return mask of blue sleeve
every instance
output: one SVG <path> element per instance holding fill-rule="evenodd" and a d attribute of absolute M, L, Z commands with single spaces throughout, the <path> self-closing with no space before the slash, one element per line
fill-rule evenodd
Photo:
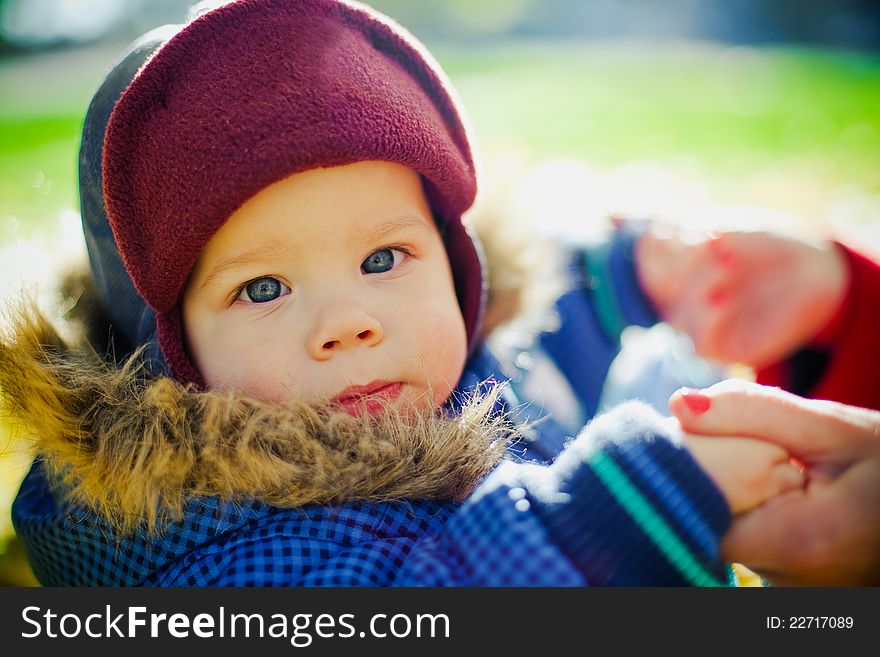
<path fill-rule="evenodd" d="M 647 224 L 630 220 L 620 226 L 609 241 L 593 245 L 584 249 L 581 256 L 589 283 L 588 288 L 604 331 L 613 341 L 619 341 L 622 330 L 630 325 L 648 327 L 660 321 L 658 314 L 639 284 L 635 254 L 635 247 Z"/>
<path fill-rule="evenodd" d="M 568 290 L 556 302 L 555 309 L 559 317 L 559 329 L 541 335 L 540 344 L 569 382 L 584 408 L 586 417 L 591 417 L 596 413 L 605 380 L 612 362 L 620 350 L 620 336 L 628 325 L 651 326 L 661 320 L 639 285 L 634 252 L 641 230 L 637 223 L 631 221 L 618 229 L 608 241 L 571 251 L 565 271 L 568 279 Z"/>
<path fill-rule="evenodd" d="M 684 447 L 668 423 L 651 408 L 639 402 L 629 402 L 594 420 L 545 473 L 547 495 L 538 489 L 534 508 L 547 527 L 551 536 L 592 583 L 606 585 L 718 585 L 726 582 L 728 569 L 720 560 L 719 541 L 731 523 L 730 510 L 722 495 Z"/>
<path fill-rule="evenodd" d="M 540 466 L 506 462 L 493 473 L 447 522 L 440 532 L 421 541 L 415 547 L 394 582 L 399 586 L 584 586 L 587 582 L 583 575 L 551 537 L 547 527 L 531 508 L 527 492 L 522 488 L 521 477 L 524 469 L 545 469 Z"/>
<path fill-rule="evenodd" d="M 729 569 L 720 561 L 719 540 L 732 520 L 725 500 L 657 413 L 641 403 L 628 403 L 592 422 L 550 467 L 508 462 L 496 470 L 452 517 L 439 534 L 415 546 L 396 582 L 405 585 L 496 585 L 713 586 L 729 584 Z"/>

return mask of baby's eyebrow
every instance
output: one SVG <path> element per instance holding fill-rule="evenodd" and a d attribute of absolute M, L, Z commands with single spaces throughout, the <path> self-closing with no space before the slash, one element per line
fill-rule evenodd
<path fill-rule="evenodd" d="M 276 244 L 269 244 L 226 259 L 222 261 L 210 271 L 202 283 L 199 287 L 199 291 L 205 288 L 223 274 L 230 270 L 246 265 L 257 263 L 279 257 L 285 252 L 283 246 Z"/>
<path fill-rule="evenodd" d="M 381 222 L 375 225 L 363 233 L 363 240 L 369 243 L 373 243 L 381 241 L 397 231 L 409 228 L 431 229 L 424 219 L 414 215 L 405 215 Z"/>

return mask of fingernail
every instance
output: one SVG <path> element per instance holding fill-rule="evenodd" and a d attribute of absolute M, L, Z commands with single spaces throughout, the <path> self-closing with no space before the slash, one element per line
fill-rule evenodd
<path fill-rule="evenodd" d="M 719 287 L 710 291 L 708 295 L 708 300 L 711 305 L 719 305 L 727 301 L 729 295 L 726 289 Z"/>
<path fill-rule="evenodd" d="M 719 236 L 713 236 L 708 242 L 708 246 L 716 261 L 723 266 L 730 267 L 735 263 L 735 257 L 733 253 L 725 249 Z"/>
<path fill-rule="evenodd" d="M 688 388 L 682 388 L 680 391 L 681 397 L 687 407 L 693 414 L 698 415 L 707 411 L 711 405 L 711 399 L 707 396 L 696 389 Z"/>

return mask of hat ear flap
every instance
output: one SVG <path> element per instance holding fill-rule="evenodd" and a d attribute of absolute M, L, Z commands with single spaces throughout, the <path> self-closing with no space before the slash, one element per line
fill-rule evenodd
<path fill-rule="evenodd" d="M 104 203 L 102 170 L 103 148 L 106 130 L 115 104 L 146 61 L 180 29 L 180 25 L 165 25 L 150 31 L 134 42 L 120 61 L 116 63 L 92 98 L 84 120 L 79 152 L 79 191 L 82 226 L 98 298 L 108 314 L 113 330 L 113 353 L 118 362 L 122 362 L 140 346 L 154 339 L 156 330 L 153 311 L 138 292 L 125 266 L 112 232 Z M 165 363 L 155 362 L 161 372 Z"/>

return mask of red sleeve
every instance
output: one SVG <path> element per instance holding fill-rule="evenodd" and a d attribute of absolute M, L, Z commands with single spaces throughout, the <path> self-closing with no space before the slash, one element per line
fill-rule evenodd
<path fill-rule="evenodd" d="M 851 275 L 849 288 L 840 310 L 832 321 L 833 326 L 823 330 L 821 342 L 827 345 L 828 361 L 821 376 L 810 387 L 805 396 L 836 401 L 862 407 L 880 409 L 880 263 L 844 245 L 840 245 L 848 260 Z M 789 388 L 790 360 L 756 372 L 758 383 Z"/>

